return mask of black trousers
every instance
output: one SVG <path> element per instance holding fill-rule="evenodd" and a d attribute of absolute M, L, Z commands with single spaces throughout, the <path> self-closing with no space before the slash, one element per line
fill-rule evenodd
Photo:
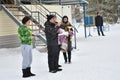
<path fill-rule="evenodd" d="M 60 49 L 59 51 L 59 46 L 50 46 L 46 47 L 48 48 L 48 63 L 49 71 L 56 70 L 58 69 L 58 63 L 59 57 L 59 53 Z"/>
<path fill-rule="evenodd" d="M 71 51 L 66 51 L 68 52 L 63 52 L 63 56 L 64 56 L 65 63 L 68 62 L 70 63 L 71 61 Z"/>
<path fill-rule="evenodd" d="M 67 62 L 71 63 L 71 54 L 72 46 L 72 42 L 70 40 L 70 34 L 68 38 L 68 44 L 67 42 L 68 46 L 68 50 L 65 52 L 63 52 L 63 57 L 64 55 L 65 64 Z"/>
<path fill-rule="evenodd" d="M 103 27 L 101 26 L 97 26 L 98 35 L 100 36 L 100 31 L 102 35 L 103 36 L 104 36 L 103 29 Z"/>

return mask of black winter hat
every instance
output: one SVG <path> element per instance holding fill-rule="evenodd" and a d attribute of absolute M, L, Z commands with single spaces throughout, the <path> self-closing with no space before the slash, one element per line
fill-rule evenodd
<path fill-rule="evenodd" d="M 53 18 L 57 16 L 54 15 L 46 15 L 47 17 L 47 21 L 49 21 Z"/>

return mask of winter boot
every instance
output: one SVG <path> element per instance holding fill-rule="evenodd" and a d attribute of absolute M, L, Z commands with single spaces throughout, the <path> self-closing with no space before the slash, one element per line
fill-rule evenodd
<path fill-rule="evenodd" d="M 105 36 L 103 32 L 102 31 L 102 36 Z"/>
<path fill-rule="evenodd" d="M 30 76 L 35 76 L 35 74 L 31 73 L 31 67 L 29 67 L 28 66 L 27 71 Z"/>
<path fill-rule="evenodd" d="M 25 78 L 30 77 L 29 73 L 28 73 L 27 69 L 22 69 L 23 75 L 22 77 Z"/>
<path fill-rule="evenodd" d="M 62 65 L 58 65 L 58 67 L 62 67 Z"/>

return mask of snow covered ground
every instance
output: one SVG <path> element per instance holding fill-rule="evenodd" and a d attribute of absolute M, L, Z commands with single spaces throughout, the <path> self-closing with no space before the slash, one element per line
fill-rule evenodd
<path fill-rule="evenodd" d="M 70 64 L 64 64 L 63 56 L 61 52 L 60 55 L 60 64 L 62 65 L 63 71 L 53 74 L 48 72 L 47 60 L 47 56 L 46 52 L 41 51 L 40 53 L 37 49 L 33 49 L 33 57 L 32 68 L 32 72 L 36 73 L 36 75 L 37 76 L 24 79 L 22 77 L 22 73 L 21 68 L 22 58 L 20 48 L 6 49 L 0 49 L 0 80 L 120 80 L 120 24 L 113 24 L 115 25 L 111 25 L 110 31 L 105 32 L 105 35 L 107 36 L 97 36 L 97 32 L 92 29 L 91 30 L 92 37 L 84 38 L 84 29 L 81 27 L 77 27 L 77 28 L 79 32 L 77 35 L 77 49 L 74 49 L 72 52 L 72 63 Z"/>

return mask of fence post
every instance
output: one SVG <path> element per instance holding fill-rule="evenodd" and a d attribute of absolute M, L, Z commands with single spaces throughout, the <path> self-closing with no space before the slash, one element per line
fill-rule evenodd
<path fill-rule="evenodd" d="M 76 37 L 76 32 L 74 27 L 74 34 L 75 46 L 75 50 L 77 48 Z"/>
<path fill-rule="evenodd" d="M 35 36 L 32 40 L 33 46 L 33 48 L 36 48 L 35 41 Z"/>

